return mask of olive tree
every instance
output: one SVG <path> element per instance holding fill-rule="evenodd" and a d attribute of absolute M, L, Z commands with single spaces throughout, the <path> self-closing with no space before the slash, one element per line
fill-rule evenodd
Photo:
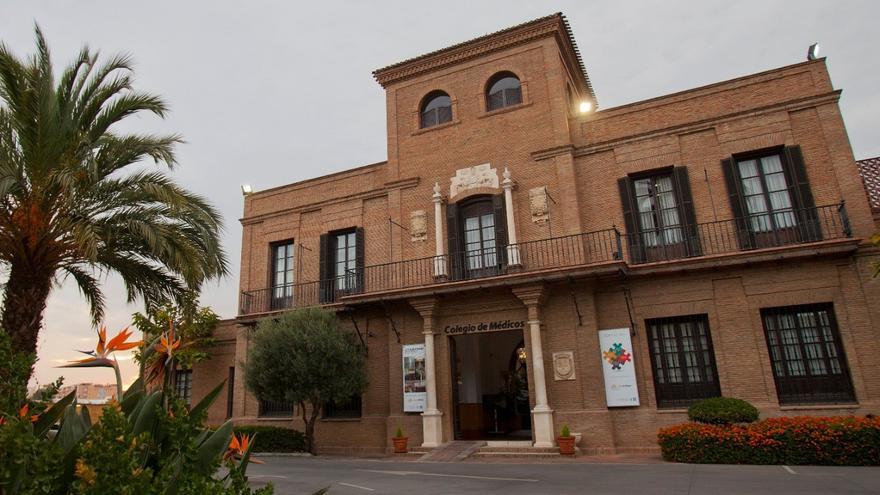
<path fill-rule="evenodd" d="M 340 329 L 335 312 L 320 308 L 303 308 L 282 315 L 276 319 L 265 319 L 257 326 L 251 350 L 245 366 L 247 387 L 261 400 L 284 401 L 298 405 L 304 423 L 306 448 L 310 452 L 314 451 L 314 426 L 325 404 L 331 401 L 344 401 L 355 395 L 363 393 L 367 385 L 364 351 L 358 344 L 353 333 Z"/>

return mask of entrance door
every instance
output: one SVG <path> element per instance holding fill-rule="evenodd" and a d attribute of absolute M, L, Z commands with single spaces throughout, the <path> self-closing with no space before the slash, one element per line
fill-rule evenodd
<path fill-rule="evenodd" d="M 505 439 L 512 440 L 516 439 L 527 440 L 531 439 L 531 422 L 529 405 L 528 374 L 522 331 L 500 332 L 454 336 L 450 336 L 454 435 L 456 439 L 474 440 Z"/>

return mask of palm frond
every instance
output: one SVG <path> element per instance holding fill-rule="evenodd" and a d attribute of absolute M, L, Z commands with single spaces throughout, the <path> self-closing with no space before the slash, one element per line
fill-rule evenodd
<path fill-rule="evenodd" d="M 96 325 L 100 323 L 104 316 L 104 306 L 105 300 L 98 281 L 93 275 L 85 270 L 82 266 L 74 265 L 68 265 L 61 267 L 66 275 L 72 277 L 75 281 L 81 295 L 88 300 L 92 322 Z"/>

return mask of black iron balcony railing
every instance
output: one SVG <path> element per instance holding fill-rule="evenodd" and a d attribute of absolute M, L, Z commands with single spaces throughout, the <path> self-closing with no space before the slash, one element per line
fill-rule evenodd
<path fill-rule="evenodd" d="M 480 249 L 410 260 L 371 265 L 331 279 L 298 283 L 242 292 L 239 306 L 241 315 L 256 314 L 335 302 L 347 296 L 422 287 L 458 281 L 480 279 L 518 273 L 528 273 L 617 262 L 625 259 L 632 265 L 699 257 L 778 247 L 851 237 L 851 229 L 845 206 L 841 203 L 799 210 L 791 210 L 720 221 L 623 234 L 617 228 L 519 243 L 497 248 Z"/>
<path fill-rule="evenodd" d="M 334 302 L 345 296 L 372 293 L 440 284 L 451 281 L 479 279 L 514 273 L 532 272 L 613 262 L 621 259 L 621 234 L 614 228 L 600 231 L 570 235 L 520 243 L 499 248 L 481 249 L 417 259 L 366 266 L 360 274 L 356 271 L 342 276 L 320 281 L 312 281 L 242 292 L 240 300 L 239 313 L 243 315 L 263 313 Z"/>
<path fill-rule="evenodd" d="M 844 203 L 837 204 L 796 210 L 786 210 L 778 212 L 752 215 L 742 218 L 648 230 L 637 233 L 627 233 L 625 237 L 628 251 L 628 261 L 632 264 L 638 264 L 767 248 L 773 248 L 852 236 Z"/>

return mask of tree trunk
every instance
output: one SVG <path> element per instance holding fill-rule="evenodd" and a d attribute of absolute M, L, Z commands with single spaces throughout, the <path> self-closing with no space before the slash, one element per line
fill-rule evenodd
<path fill-rule="evenodd" d="M 307 415 L 305 403 L 300 403 L 300 408 L 302 412 L 302 417 L 305 427 L 305 445 L 306 451 L 312 454 L 316 454 L 315 450 L 314 431 L 315 423 L 320 413 L 320 406 L 315 406 L 313 401 L 311 404 L 311 409 Z"/>
<path fill-rule="evenodd" d="M 13 260 L 8 281 L 6 285 L 0 325 L 11 337 L 13 351 L 29 354 L 36 354 L 37 340 L 51 286 L 52 273 L 46 274 L 34 269 L 28 264 Z"/>

